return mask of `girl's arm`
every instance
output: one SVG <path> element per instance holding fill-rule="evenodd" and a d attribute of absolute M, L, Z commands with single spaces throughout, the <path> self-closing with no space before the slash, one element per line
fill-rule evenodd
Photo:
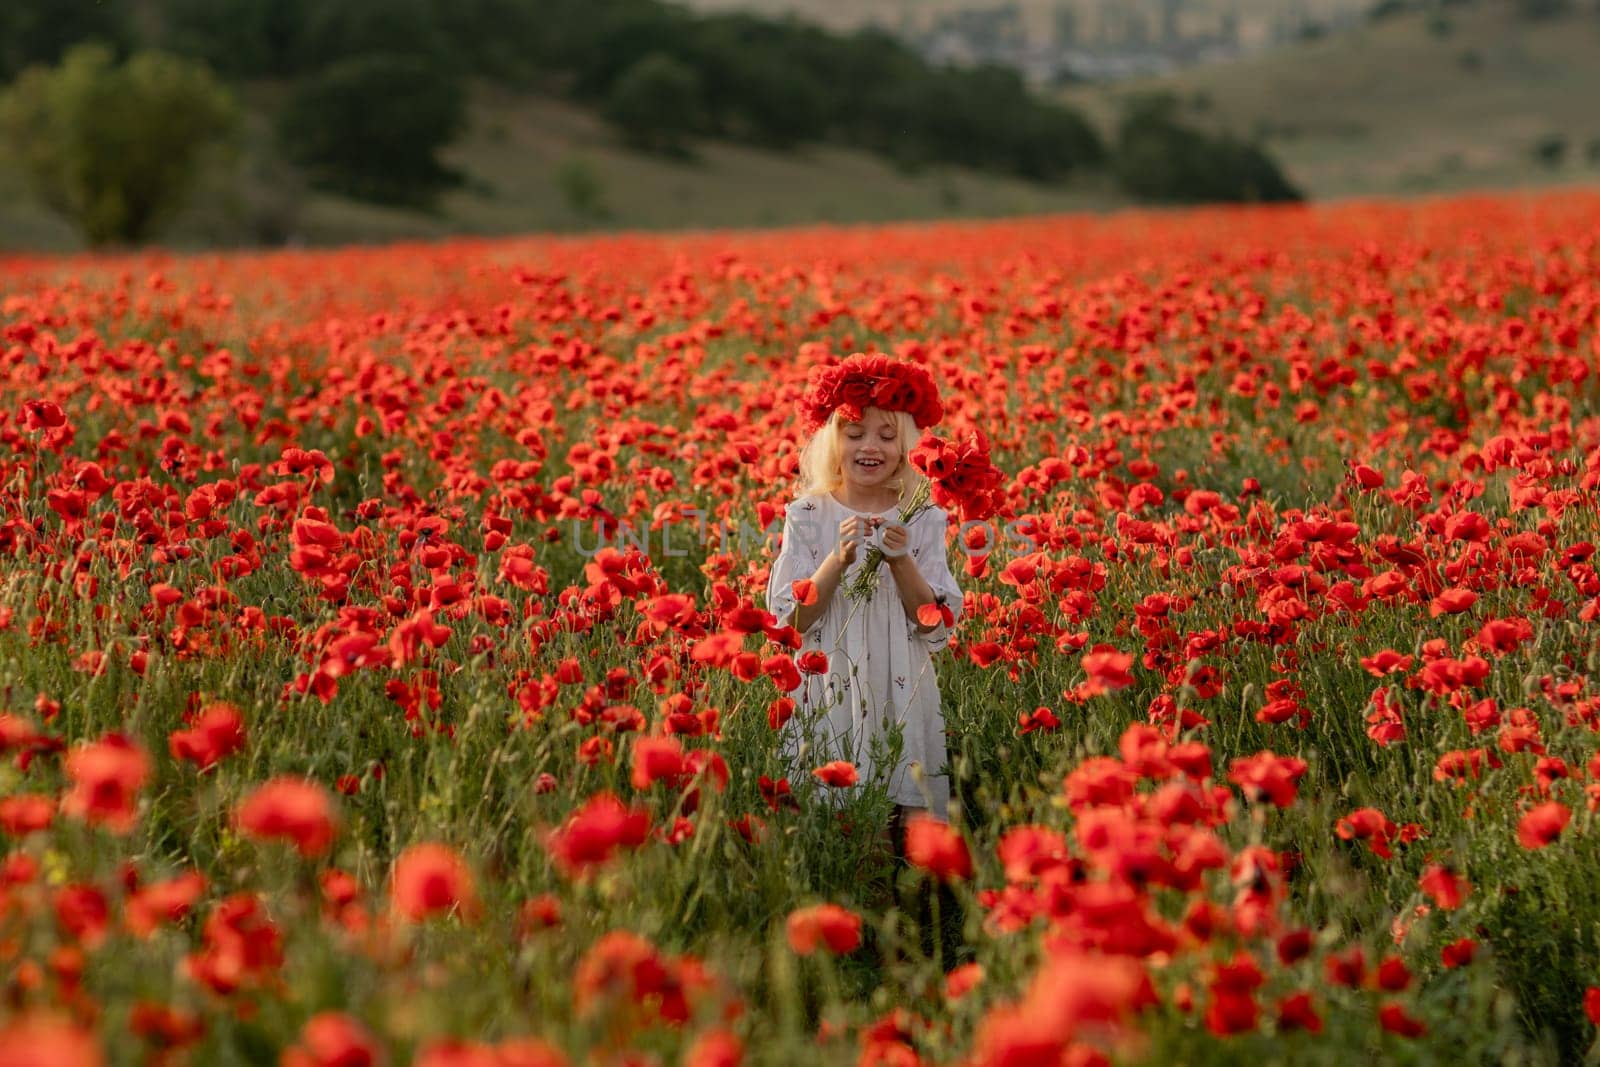
<path fill-rule="evenodd" d="M 837 547 L 829 552 L 810 577 L 815 587 L 815 601 L 810 605 L 796 603 L 793 626 L 802 633 L 824 614 L 840 583 L 845 568 L 853 562 L 864 534 L 865 520 L 852 516 L 839 526 Z"/>
<path fill-rule="evenodd" d="M 803 633 L 823 615 L 840 582 L 844 565 L 839 559 L 837 552 L 830 552 L 810 577 L 815 587 L 815 601 L 809 605 L 797 603 L 793 619 L 793 626 Z"/>
<path fill-rule="evenodd" d="M 941 620 L 930 626 L 923 625 L 917 617 L 917 611 L 926 604 L 939 603 L 954 617 L 960 616 L 964 597 L 950 570 L 947 547 L 945 541 L 949 515 L 942 509 L 936 507 L 912 523 L 911 543 L 915 550 L 898 559 L 890 559 L 892 571 L 914 634 L 924 641 L 931 652 L 947 647 L 950 639 L 950 625 Z"/>
<path fill-rule="evenodd" d="M 896 558 L 890 558 L 888 562 L 907 617 L 917 622 L 918 633 L 930 633 L 939 623 L 927 627 L 917 620 L 917 612 L 921 607 L 934 603 L 936 597 L 932 587 L 919 571 L 915 559 L 909 554 Z"/>
<path fill-rule="evenodd" d="M 919 609 L 936 601 L 937 594 L 918 566 L 916 553 L 907 550 L 912 537 L 911 531 L 903 526 L 885 532 L 885 548 L 901 549 L 902 555 L 886 557 L 907 617 L 917 624 L 917 632 L 925 634 L 931 632 L 938 624 L 931 626 L 922 624 L 917 617 Z M 919 549 L 928 538 L 920 535 L 917 539 Z M 939 547 L 942 552 L 942 542 Z"/>

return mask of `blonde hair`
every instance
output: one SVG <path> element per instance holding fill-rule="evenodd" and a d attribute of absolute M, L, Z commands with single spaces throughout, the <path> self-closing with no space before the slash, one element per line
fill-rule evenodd
<path fill-rule="evenodd" d="M 799 457 L 797 496 L 831 493 L 841 487 L 844 482 L 841 460 L 841 437 L 848 420 L 836 409 L 805 445 Z M 885 412 L 893 418 L 901 453 L 898 467 L 892 480 L 897 488 L 897 501 L 904 503 L 926 478 L 910 463 L 909 453 L 922 439 L 911 413 L 903 411 Z M 881 409 L 867 408 L 863 412 L 874 410 Z"/>

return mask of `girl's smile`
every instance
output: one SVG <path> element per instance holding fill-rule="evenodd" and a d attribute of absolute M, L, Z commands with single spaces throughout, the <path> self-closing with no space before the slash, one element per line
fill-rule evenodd
<path fill-rule="evenodd" d="M 842 427 L 840 460 L 847 498 L 883 499 L 887 491 L 898 495 L 890 481 L 898 475 L 903 453 L 896 421 L 890 413 L 874 408 L 868 408 L 863 413 L 862 421 L 847 423 Z"/>

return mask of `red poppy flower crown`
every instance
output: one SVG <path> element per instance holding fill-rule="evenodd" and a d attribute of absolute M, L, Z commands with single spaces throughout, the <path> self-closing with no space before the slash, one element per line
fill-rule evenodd
<path fill-rule="evenodd" d="M 875 407 L 889 411 L 904 411 L 910 414 L 919 430 L 924 430 L 938 423 L 943 418 L 943 408 L 932 375 L 921 365 L 880 354 L 856 354 L 835 365 L 814 369 L 810 386 L 801 404 L 807 432 L 814 431 L 826 423 L 836 409 L 849 421 L 859 421 L 866 407 Z"/>

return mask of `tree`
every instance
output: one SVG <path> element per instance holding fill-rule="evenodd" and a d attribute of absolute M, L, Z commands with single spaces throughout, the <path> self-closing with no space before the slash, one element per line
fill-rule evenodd
<path fill-rule="evenodd" d="M 1303 198 L 1270 157 L 1257 146 L 1225 135 L 1213 136 L 1179 122 L 1178 101 L 1168 93 L 1139 96 L 1129 102 L 1120 126 L 1113 168 L 1120 184 L 1131 194 L 1148 200 L 1183 202 L 1252 202 L 1297 201 Z"/>
<path fill-rule="evenodd" d="M 376 202 L 426 207 L 441 189 L 457 183 L 460 176 L 440 163 L 436 155 L 465 125 L 466 94 L 458 78 L 418 56 L 375 54 L 348 59 L 297 85 L 278 121 L 278 136 L 285 153 L 318 187 Z"/>
<path fill-rule="evenodd" d="M 1571 0 L 1516 0 L 1515 9 L 1518 15 L 1525 19 L 1534 20 L 1555 18 L 1569 14 L 1572 10 Z"/>
<path fill-rule="evenodd" d="M 57 63 L 72 45 L 92 41 L 104 43 L 125 54 L 135 38 L 128 0 L 5 0 L 0 5 L 0 82 L 7 81 L 30 65 Z"/>
<path fill-rule="evenodd" d="M 291 76 L 300 72 L 305 64 L 304 30 L 309 0 L 163 0 L 162 20 L 166 45 L 174 51 L 203 59 L 225 77 L 251 78 Z"/>
<path fill-rule="evenodd" d="M 607 118 L 617 126 L 631 145 L 647 150 L 677 155 L 687 155 L 686 138 L 701 128 L 703 103 L 700 79 L 693 69 L 674 57 L 657 52 L 643 57 L 620 76 L 613 87 L 605 109 Z"/>
<path fill-rule="evenodd" d="M 106 45 L 82 45 L 71 50 L 57 68 L 30 67 L 0 99 L 0 125 L 21 168 L 42 201 L 77 224 L 92 244 L 142 241 L 177 209 L 194 183 L 208 148 L 225 142 L 237 125 L 237 110 L 230 96 L 203 64 L 158 52 L 141 52 L 119 66 Z"/>
<path fill-rule="evenodd" d="M 695 25 L 691 40 L 686 43 L 687 59 L 701 75 L 709 116 L 720 134 L 739 140 L 782 149 L 825 137 L 828 130 L 824 88 L 819 77 L 807 68 L 803 52 L 793 47 L 797 33 L 787 24 L 740 14 L 709 16 Z"/>
<path fill-rule="evenodd" d="M 348 60 L 379 56 L 416 56 L 425 59 L 435 69 L 450 67 L 455 74 L 463 73 L 471 57 L 454 55 L 451 41 L 441 29 L 431 0 L 325 0 L 311 5 L 301 27 L 303 71 L 315 70 Z M 482 32 L 493 33 L 486 26 Z"/>

